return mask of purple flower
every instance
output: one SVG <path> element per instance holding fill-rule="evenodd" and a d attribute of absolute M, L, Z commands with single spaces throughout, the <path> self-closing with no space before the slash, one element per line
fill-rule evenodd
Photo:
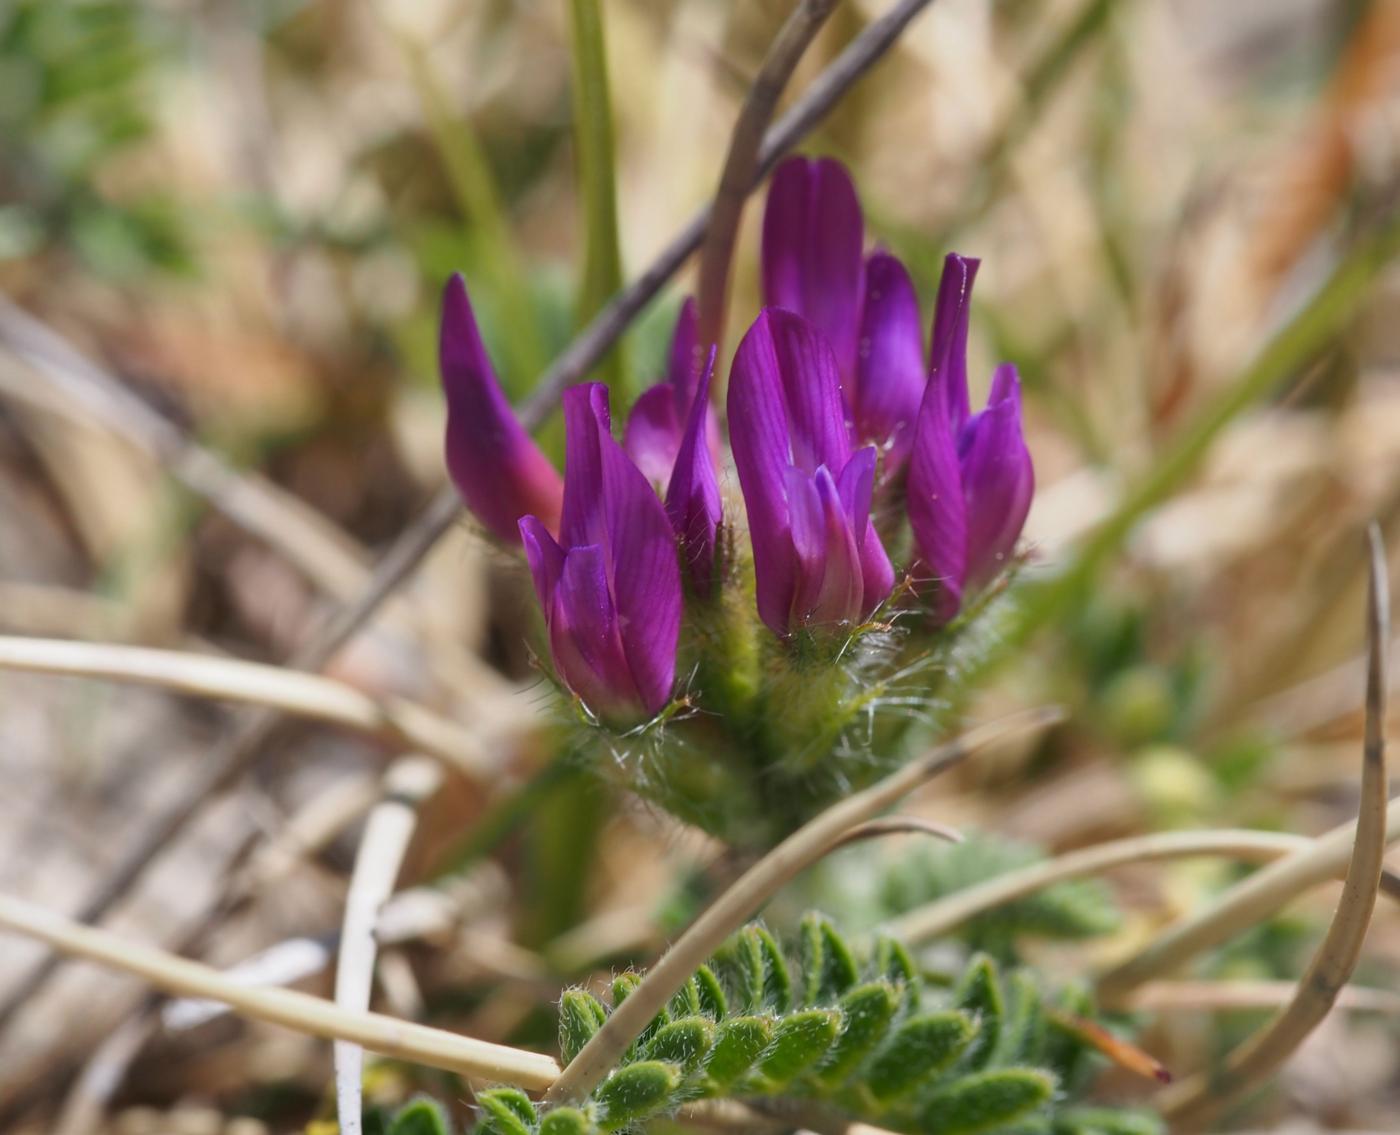
<path fill-rule="evenodd" d="M 849 383 L 856 355 L 862 281 L 863 218 L 854 186 L 845 167 L 835 160 L 794 157 L 783 161 L 772 175 L 763 222 L 761 263 L 765 304 L 798 313 L 825 335 L 834 350 L 848 411 L 852 404 Z"/>
<path fill-rule="evenodd" d="M 695 592 L 703 596 L 710 592 L 718 525 L 723 513 L 717 475 L 719 440 L 717 424 L 708 403 L 715 353 L 712 347 L 701 370 L 695 301 L 688 298 L 682 305 L 672 337 L 666 379 L 646 390 L 633 405 L 624 436 L 624 449 L 655 488 L 665 494 L 666 508 L 681 544 L 682 557 Z"/>
<path fill-rule="evenodd" d="M 967 585 L 981 586 L 996 576 L 1006 565 L 1027 518 L 1034 491 L 1034 473 L 1031 458 L 1023 439 L 1019 377 L 1014 364 L 1001 364 L 994 373 L 986 409 L 968 419 L 959 436 L 959 454 L 967 512 Z"/>
<path fill-rule="evenodd" d="M 448 472 L 467 506 L 493 534 L 506 543 L 516 544 L 520 538 L 517 523 L 523 515 L 534 514 L 548 531 L 557 531 L 565 488 L 557 472 L 522 427 L 501 390 L 479 332 L 462 276 L 453 274 L 444 291 L 440 332 L 440 369 L 448 410 L 445 447 Z"/>
<path fill-rule="evenodd" d="M 894 579 L 892 566 L 869 519 L 876 459 L 872 446 L 853 453 L 843 414 L 836 358 L 827 340 L 800 316 L 770 308 L 760 315 L 740 344 L 734 360 L 728 400 L 731 444 L 748 515 L 760 616 L 773 631 L 783 637 L 802 627 L 851 624 L 869 616 L 891 591 Z"/>
<path fill-rule="evenodd" d="M 566 428 L 566 471 L 560 539 L 556 542 L 540 519 L 529 515 L 520 521 L 520 533 L 548 630 L 551 651 L 559 676 L 597 716 L 612 720 L 632 720 L 657 713 L 671 700 L 682 606 L 681 582 L 671 522 L 648 482 L 611 435 L 607 387 L 587 383 L 564 392 Z"/>
<path fill-rule="evenodd" d="M 936 584 L 935 613 L 941 623 L 950 620 L 960 608 L 965 590 L 983 586 L 1004 567 L 1024 524 L 1034 490 L 1033 466 L 1022 436 L 1019 381 L 1014 366 L 1004 364 L 995 371 L 986 409 L 969 417 L 966 357 L 971 289 L 978 262 L 952 254 L 947 257 L 937 300 L 934 327 L 934 365 L 915 426 L 907 489 L 907 507 L 922 572 Z"/>
<path fill-rule="evenodd" d="M 910 450 L 914 425 L 927 381 L 923 355 L 922 323 L 915 288 L 904 265 L 891 254 L 877 251 L 866 260 L 864 294 L 855 383 L 855 429 L 857 438 L 874 443 L 886 452 L 884 473 L 886 478 L 902 468 Z"/>
<path fill-rule="evenodd" d="M 664 505 L 680 543 L 682 558 L 696 596 L 707 597 L 712 591 L 718 526 L 722 518 L 722 503 L 712 445 L 714 426 L 709 404 L 709 392 L 716 354 L 712 346 L 703 372 L 695 389 L 686 427 L 672 470 Z"/>
<path fill-rule="evenodd" d="M 886 452 L 886 477 L 903 465 L 925 382 L 921 320 L 915 289 L 901 261 L 880 250 L 863 260 L 863 220 L 855 189 L 845 168 L 835 160 L 792 158 L 781 164 L 773 176 L 764 217 L 762 262 L 765 302 L 803 315 L 829 339 L 836 356 L 845 409 L 857 442 L 872 442 Z"/>
<path fill-rule="evenodd" d="M 635 402 L 628 419 L 623 443 L 626 451 L 650 482 L 659 490 L 668 484 L 681 446 L 699 378 L 698 340 L 696 305 L 689 297 L 682 305 L 672 337 L 666 379 L 648 388 Z"/>

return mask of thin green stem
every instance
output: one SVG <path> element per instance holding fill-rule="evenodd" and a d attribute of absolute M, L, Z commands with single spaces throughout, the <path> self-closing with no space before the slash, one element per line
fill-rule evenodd
<path fill-rule="evenodd" d="M 573 104 L 575 145 L 583 204 L 586 242 L 584 266 L 577 299 L 577 324 L 585 326 L 623 286 L 618 226 L 615 175 L 615 144 L 603 18 L 598 0 L 570 0 L 569 12 L 573 62 Z M 620 342 L 605 355 L 600 365 L 600 375 L 619 397 L 625 391 L 626 362 Z"/>
<path fill-rule="evenodd" d="M 481 294 L 494 300 L 505 330 L 495 341 L 504 358 L 503 385 L 514 398 L 522 396 L 545 367 L 546 358 L 524 265 L 526 261 L 517 248 L 489 161 L 469 121 L 457 114 L 422 45 L 401 32 L 394 30 L 423 110 L 426 126 L 438 151 L 457 204 L 468 223 L 475 248 L 475 265 L 482 278 Z"/>

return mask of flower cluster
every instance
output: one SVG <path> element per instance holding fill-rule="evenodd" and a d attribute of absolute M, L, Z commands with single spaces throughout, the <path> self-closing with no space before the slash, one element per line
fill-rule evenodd
<path fill-rule="evenodd" d="M 565 391 L 566 453 L 563 479 L 514 418 L 493 372 L 460 276 L 446 286 L 441 333 L 441 366 L 448 407 L 447 468 L 471 512 L 503 543 L 524 547 L 558 676 L 597 719 L 622 725 L 655 716 L 674 698 L 683 626 L 721 608 L 727 594 L 752 594 L 751 606 L 779 649 L 848 637 L 886 606 L 908 605 L 930 632 L 945 624 L 1009 562 L 1031 503 L 1034 477 L 1022 435 L 1019 382 L 1013 365 L 997 367 L 984 410 L 970 412 L 966 358 L 971 292 L 978 261 L 950 254 L 939 288 L 927 351 L 916 292 L 904 264 L 886 251 L 865 252 L 862 212 L 847 171 L 835 161 L 792 158 L 773 177 L 763 223 L 762 269 L 765 306 L 739 344 L 727 376 L 727 454 L 711 395 L 715 348 L 698 343 L 693 302 L 683 304 L 673 337 L 666 377 L 636 399 L 618 443 L 605 386 L 587 383 Z M 730 459 L 742 494 L 750 558 L 720 486 Z M 898 600 L 892 551 L 906 562 Z"/>

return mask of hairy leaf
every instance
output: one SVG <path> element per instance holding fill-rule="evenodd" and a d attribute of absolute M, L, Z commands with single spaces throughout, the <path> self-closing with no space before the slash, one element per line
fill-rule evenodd
<path fill-rule="evenodd" d="M 675 1064 L 688 1073 L 696 1069 L 708 1054 L 715 1037 L 715 1024 L 705 1017 L 693 1016 L 668 1023 L 657 1030 L 646 1047 L 645 1054 L 647 1059 Z"/>
<path fill-rule="evenodd" d="M 975 1033 L 975 1027 L 968 1017 L 956 1010 L 913 1018 L 901 1025 L 874 1060 L 866 1073 L 865 1085 L 877 1100 L 887 1101 L 910 1091 L 927 1078 L 945 1068 L 962 1053 Z"/>
<path fill-rule="evenodd" d="M 388 1135 L 450 1135 L 450 1128 L 444 1108 L 434 1100 L 422 1097 L 412 1100 L 396 1113 L 388 1127 Z"/>
<path fill-rule="evenodd" d="M 897 1011 L 899 1000 L 894 988 L 886 982 L 875 982 L 853 989 L 839 1002 L 845 1026 L 819 1071 L 819 1077 L 823 1082 L 834 1086 L 843 1083 L 884 1038 Z"/>
<path fill-rule="evenodd" d="M 781 1020 L 774 1031 L 773 1040 L 760 1062 L 759 1071 L 770 1086 L 781 1086 L 786 1084 L 818 1062 L 832 1046 L 842 1024 L 839 1012 L 823 1010 L 809 1010 L 796 1013 Z"/>
<path fill-rule="evenodd" d="M 529 1135 L 538 1119 L 533 1104 L 523 1092 L 512 1088 L 500 1088 L 479 1093 L 477 1102 L 482 1111 L 482 1120 L 478 1130 L 496 1135 Z"/>
<path fill-rule="evenodd" d="M 561 1053 L 565 1062 L 570 1062 L 598 1030 L 606 1018 L 606 1011 L 600 1002 L 587 991 L 576 989 L 564 991 L 561 1000 L 559 1018 L 559 1041 Z"/>
<path fill-rule="evenodd" d="M 1024 1118 L 1048 1102 L 1053 1096 L 1055 1084 L 1052 1078 L 1040 1071 L 1018 1068 L 982 1072 L 955 1080 L 929 1097 L 922 1110 L 922 1129 L 932 1135 L 978 1135 Z"/>
<path fill-rule="evenodd" d="M 747 1073 L 772 1040 L 773 1026 L 769 1019 L 756 1017 L 740 1017 L 727 1019 L 718 1027 L 716 1040 L 706 1067 L 707 1076 L 717 1086 L 726 1087 Z"/>
<path fill-rule="evenodd" d="M 615 1131 L 664 1108 L 669 1098 L 682 1081 L 682 1071 L 674 1065 L 658 1061 L 642 1061 L 622 1068 L 612 1074 L 596 1091 L 595 1096 L 601 1111 L 599 1126 L 605 1131 Z"/>

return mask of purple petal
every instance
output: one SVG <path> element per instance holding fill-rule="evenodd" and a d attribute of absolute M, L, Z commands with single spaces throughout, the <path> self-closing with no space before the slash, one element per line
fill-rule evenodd
<path fill-rule="evenodd" d="M 855 188 L 844 166 L 833 160 L 795 157 L 781 163 L 771 181 L 763 223 L 762 266 L 765 304 L 794 311 L 812 322 L 826 335 L 835 351 L 843 375 L 849 377 L 853 372 L 862 279 L 863 220 Z"/>
<path fill-rule="evenodd" d="M 759 508 L 770 514 L 781 511 L 783 470 L 792 462 L 782 378 L 771 332 L 771 312 L 763 311 L 751 326 L 739 344 L 732 364 L 727 404 L 732 448 L 745 497 L 750 509 Z"/>
<path fill-rule="evenodd" d="M 606 430 L 599 435 L 603 475 L 603 493 L 612 582 L 621 638 L 633 681 L 645 707 L 654 715 L 671 699 L 683 601 L 675 538 L 670 519 L 650 484 Z"/>
<path fill-rule="evenodd" d="M 970 297 L 980 261 L 951 253 L 946 258 L 937 295 L 931 345 L 930 382 L 943 390 L 947 420 L 955 434 L 968 419 L 969 409 L 966 356 L 970 318 Z"/>
<path fill-rule="evenodd" d="M 887 452 L 885 476 L 897 470 L 907 457 L 912 429 L 927 381 L 923 353 L 921 319 L 915 287 L 902 263 L 889 253 L 876 252 L 866 262 L 865 288 L 855 392 L 855 421 L 857 438 L 873 443 Z"/>
<path fill-rule="evenodd" d="M 606 540 L 606 521 L 604 513 L 603 484 L 602 439 L 611 440 L 607 387 L 599 383 L 587 383 L 568 388 L 563 395 L 566 436 L 566 469 L 561 526 L 561 543 L 567 548 L 588 544 L 603 544 Z"/>
<path fill-rule="evenodd" d="M 831 626 L 852 622 L 858 615 L 862 594 L 858 548 L 837 487 L 825 466 L 810 475 L 794 467 L 787 468 L 785 480 L 790 509 L 793 554 L 797 566 L 796 581 L 789 618 L 789 628 Z"/>
<path fill-rule="evenodd" d="M 754 561 L 758 610 L 763 621 L 778 635 L 786 635 L 795 577 L 785 486 L 786 471 L 791 464 L 787 417 L 780 370 L 770 327 L 770 312 L 762 312 L 741 341 L 732 364 L 727 403 L 731 447 L 746 508 Z"/>
<path fill-rule="evenodd" d="M 989 391 L 987 403 L 988 407 L 1010 400 L 1016 403 L 1019 414 L 1020 394 L 1020 383 L 1018 371 L 1014 364 L 1002 363 L 995 369 Z"/>
<path fill-rule="evenodd" d="M 531 516 L 521 517 L 519 531 L 534 584 L 542 609 L 546 612 L 550 611 L 565 559 L 565 553 L 538 518 Z"/>
<path fill-rule="evenodd" d="M 598 545 L 575 547 L 568 550 L 555 594 L 547 612 L 551 651 L 560 677 L 592 710 L 601 717 L 635 717 L 643 703 L 634 683 L 619 630 L 619 619 L 608 584 L 605 553 Z"/>
<path fill-rule="evenodd" d="M 739 346 L 732 370 L 729 397 L 730 439 L 747 509 L 754 556 L 759 615 L 779 635 L 788 633 L 798 579 L 787 493 L 789 466 L 811 477 L 819 467 L 843 469 L 850 457 L 850 443 L 842 408 L 835 358 L 823 336 L 799 315 L 769 308 L 760 315 Z"/>
<path fill-rule="evenodd" d="M 998 367 L 992 383 L 992 396 L 986 409 L 967 422 L 965 451 L 960 465 L 967 511 L 967 580 L 970 587 L 986 583 L 1006 566 L 1027 517 L 1034 491 L 1034 468 L 1022 434 L 1019 381 L 1014 367 L 1006 364 Z"/>
<path fill-rule="evenodd" d="M 549 530 L 558 530 L 564 488 L 557 472 L 520 425 L 500 387 L 482 341 L 462 276 L 454 274 L 444 289 L 438 358 L 448 410 L 445 445 L 447 470 L 467 506 L 498 539 L 511 544 L 520 540 L 518 522 L 523 515 L 536 515 Z"/>
<path fill-rule="evenodd" d="M 682 419 L 677 413 L 674 389 L 668 382 L 651 386 L 638 397 L 631 410 L 624 437 L 624 448 L 653 487 L 665 486 L 671 477 L 682 440 Z"/>
<path fill-rule="evenodd" d="M 877 457 L 874 447 L 865 447 L 855 453 L 840 474 L 837 483 L 858 546 L 862 584 L 860 616 L 865 619 L 887 598 L 893 589 L 895 578 L 894 569 L 870 517 Z"/>
<path fill-rule="evenodd" d="M 830 468 L 843 468 L 850 455 L 851 445 L 841 399 L 839 373 L 831 346 L 812 324 L 791 312 L 772 309 L 766 313 L 786 414 L 792 463 L 810 474 L 823 464 Z"/>
<path fill-rule="evenodd" d="M 698 322 L 696 301 L 688 296 L 681 307 L 673 333 L 668 357 L 667 380 L 674 393 L 678 421 L 683 419 L 694 399 L 694 391 L 700 372 L 702 361 L 698 339 Z"/>
<path fill-rule="evenodd" d="M 935 612 L 939 620 L 946 623 L 959 610 L 966 571 L 967 511 L 956 447 L 942 390 L 932 382 L 925 393 L 914 432 L 907 485 L 907 510 L 916 545 L 919 574 L 930 577 L 935 586 Z"/>
<path fill-rule="evenodd" d="M 665 500 L 666 510 L 681 545 L 682 557 L 696 594 L 707 597 L 712 589 L 717 530 L 722 517 L 722 502 L 714 459 L 708 440 L 712 419 L 708 402 L 716 352 L 712 347 L 705 369 L 696 388 L 690 415 Z"/>

